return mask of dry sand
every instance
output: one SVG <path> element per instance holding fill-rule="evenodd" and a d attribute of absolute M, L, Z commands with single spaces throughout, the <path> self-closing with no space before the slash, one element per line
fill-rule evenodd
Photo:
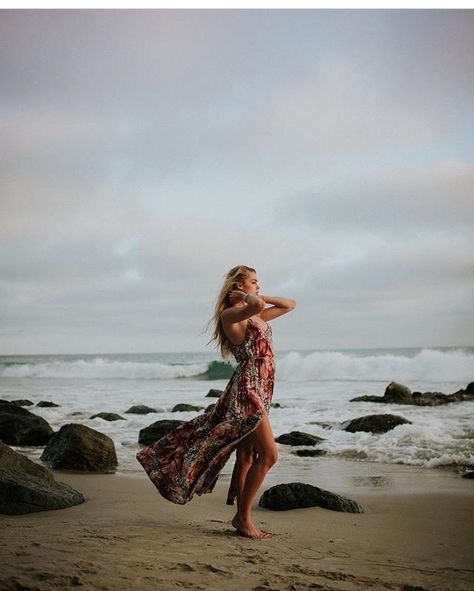
<path fill-rule="evenodd" d="M 395 494 L 387 491 L 349 495 L 364 506 L 367 513 L 356 515 L 314 508 L 275 513 L 255 506 L 254 518 L 257 525 L 276 533 L 271 539 L 260 541 L 246 539 L 236 535 L 230 525 L 234 508 L 225 505 L 226 486 L 218 484 L 213 494 L 195 498 L 186 506 L 173 505 L 160 496 L 146 476 L 75 474 L 55 471 L 56 480 L 64 481 L 83 493 L 87 499 L 84 504 L 67 509 L 16 516 L 0 516 L 0 590 L 100 589 L 113 591 L 194 589 L 199 590 L 337 590 L 470 591 L 474 589 L 474 552 L 473 535 L 474 483 L 463 480 L 457 493 L 425 493 Z"/>

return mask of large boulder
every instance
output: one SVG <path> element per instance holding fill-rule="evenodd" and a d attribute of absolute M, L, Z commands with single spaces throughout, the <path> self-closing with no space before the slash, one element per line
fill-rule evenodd
<path fill-rule="evenodd" d="M 386 414 L 381 414 L 379 415 L 370 415 L 353 419 L 348 422 L 343 424 L 343 430 L 354 433 L 360 431 L 376 433 L 384 433 L 394 428 L 399 425 L 406 424 L 413 424 L 405 418 L 396 415 Z"/>
<path fill-rule="evenodd" d="M 150 445 L 163 437 L 185 422 L 180 420 L 160 420 L 140 430 L 139 435 L 138 442 L 145 445 Z"/>
<path fill-rule="evenodd" d="M 117 464 L 116 452 L 113 440 L 106 435 L 81 424 L 70 423 L 62 426 L 60 430 L 54 433 L 44 450 L 40 459 L 55 469 L 65 469 L 96 472 L 109 472 L 114 470 Z"/>
<path fill-rule="evenodd" d="M 304 432 L 296 431 L 291 431 L 293 432 L 283 434 L 274 439 L 278 443 L 292 446 L 309 445 L 314 446 L 325 440 L 323 438 L 310 434 Z"/>
<path fill-rule="evenodd" d="M 331 510 L 355 513 L 363 513 L 363 509 L 357 502 L 320 488 L 308 484 L 297 482 L 292 483 L 280 484 L 272 487 L 264 492 L 259 501 L 259 506 L 277 511 L 317 506 Z"/>
<path fill-rule="evenodd" d="M 0 442 L 0 514 L 23 514 L 32 512 L 64 508 L 83 503 L 85 500 L 82 494 L 64 483 L 55 481 L 51 470 L 33 462 L 23 455 L 13 450 L 7 445 Z"/>
<path fill-rule="evenodd" d="M 9 445 L 22 446 L 39 446 L 46 445 L 52 434 L 53 430 L 46 420 L 39 416 L 16 404 L 5 402 L 0 404 L 0 440 Z"/>
<path fill-rule="evenodd" d="M 175 405 L 172 410 L 171 412 L 178 412 L 195 411 L 199 411 L 204 409 L 204 407 L 183 403 L 178 403 L 180 404 Z"/>

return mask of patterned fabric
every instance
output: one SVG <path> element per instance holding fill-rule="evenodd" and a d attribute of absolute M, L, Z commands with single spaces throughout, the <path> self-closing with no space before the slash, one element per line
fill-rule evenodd
<path fill-rule="evenodd" d="M 221 471 L 240 441 L 257 428 L 264 415 L 268 414 L 273 392 L 275 369 L 271 327 L 262 320 L 249 318 L 244 342 L 237 346 L 231 344 L 231 350 L 238 364 L 224 391 L 212 409 L 183 424 L 153 444 L 140 450 L 136 457 L 162 496 L 172 502 L 182 504 L 189 502 L 195 493 L 199 495 L 212 492 Z M 227 503 L 232 505 L 235 495 L 231 483 Z"/>

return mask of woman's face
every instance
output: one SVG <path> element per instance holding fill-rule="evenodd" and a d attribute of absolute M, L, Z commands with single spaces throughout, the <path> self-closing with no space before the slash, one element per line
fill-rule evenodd
<path fill-rule="evenodd" d="M 258 295 L 259 290 L 260 288 L 256 274 L 252 272 L 245 279 L 243 283 L 239 283 L 238 286 L 241 290 L 252 295 Z"/>

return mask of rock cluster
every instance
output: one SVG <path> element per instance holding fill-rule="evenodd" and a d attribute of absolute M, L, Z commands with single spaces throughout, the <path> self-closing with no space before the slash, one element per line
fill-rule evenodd
<path fill-rule="evenodd" d="M 467 400 L 474 400 L 474 382 L 469 383 L 465 388 L 451 394 L 446 394 L 438 392 L 412 392 L 408 387 L 392 381 L 387 387 L 383 396 L 377 396 L 367 395 L 354 398 L 349 401 L 353 402 L 357 402 L 361 401 L 383 403 L 399 404 L 423 406 L 434 406 Z"/>

